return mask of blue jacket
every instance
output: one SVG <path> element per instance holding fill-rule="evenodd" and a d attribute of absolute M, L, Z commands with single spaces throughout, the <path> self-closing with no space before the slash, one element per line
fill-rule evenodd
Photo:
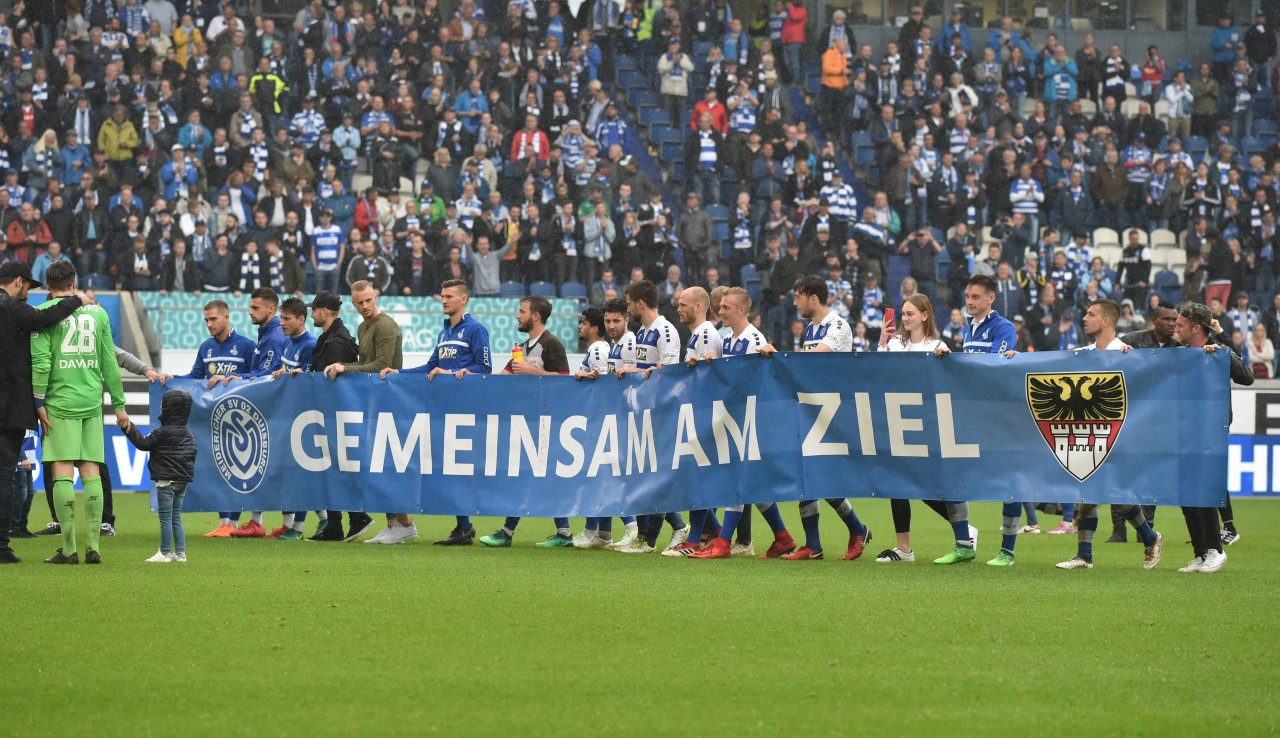
<path fill-rule="evenodd" d="M 981 324 L 975 325 L 971 317 L 963 332 L 963 345 L 965 353 L 981 353 L 1002 354 L 1007 351 L 1017 349 L 1017 331 L 1013 324 L 993 309 Z"/>
<path fill-rule="evenodd" d="M 1078 69 L 1074 60 L 1069 58 L 1063 63 L 1059 63 L 1055 58 L 1049 58 L 1044 61 L 1044 75 L 1045 79 L 1044 100 L 1049 103 L 1060 99 L 1067 101 L 1074 101 L 1078 96 L 1077 85 Z M 1056 81 L 1059 75 L 1064 75 L 1069 84 L 1069 88 L 1065 98 L 1058 98 Z"/>
<path fill-rule="evenodd" d="M 354 226 L 354 212 L 356 205 L 356 199 L 349 194 L 345 192 L 340 196 L 333 196 L 324 199 L 322 203 L 324 207 L 333 210 L 332 224 L 341 227 L 344 234 L 349 233 Z"/>
<path fill-rule="evenodd" d="M 1235 57 L 1235 48 L 1242 43 L 1241 35 L 1238 29 L 1233 26 L 1223 27 L 1219 25 L 1214 27 L 1210 36 L 1210 43 L 1213 61 L 1217 63 L 1231 63 Z M 1227 49 L 1229 43 L 1233 48 Z"/>
<path fill-rule="evenodd" d="M 436 340 L 436 347 L 426 365 L 404 370 L 403 373 L 427 373 L 437 367 L 450 372 L 456 372 L 465 368 L 469 373 L 492 374 L 492 368 L 489 344 L 489 335 L 486 327 L 467 313 L 454 327 L 447 317 L 442 329 Z"/>
<path fill-rule="evenodd" d="M 65 185 L 70 186 L 79 182 L 81 174 L 89 169 L 93 159 L 89 150 L 83 143 L 72 146 L 64 145 L 61 150 L 62 156 L 62 166 L 59 176 L 61 182 Z M 77 168 L 73 166 L 76 161 L 81 162 L 81 167 Z"/>
<path fill-rule="evenodd" d="M 973 42 L 971 32 L 967 25 L 962 23 L 958 30 L 950 24 L 949 20 L 942 27 L 937 35 L 935 46 L 940 59 L 950 56 L 951 43 L 950 39 L 957 34 L 961 37 L 963 48 L 968 55 L 973 56 Z M 997 61 L 1000 57 L 997 49 Z"/>
<path fill-rule="evenodd" d="M 280 368 L 282 364 L 283 357 L 291 340 L 284 335 L 278 317 L 274 317 L 258 329 L 258 342 L 253 352 L 250 367 L 250 371 L 242 376 L 246 378 L 264 376 Z"/>
<path fill-rule="evenodd" d="M 204 155 L 204 151 L 212 145 L 212 137 L 209 130 L 206 126 L 201 125 L 201 134 L 198 136 L 194 135 L 192 126 L 189 122 L 180 128 L 178 143 L 187 148 L 193 145 L 197 146 L 197 151 L 195 155 L 201 157 Z"/>
<path fill-rule="evenodd" d="M 175 200 L 179 194 L 180 186 L 184 180 L 189 189 L 194 189 L 199 183 L 199 173 L 196 165 L 190 162 L 184 162 L 185 166 L 183 175 L 179 176 L 175 173 L 174 162 L 171 160 L 162 167 L 160 175 L 164 188 L 163 192 L 166 200 Z"/>
<path fill-rule="evenodd" d="M 281 367 L 287 370 L 300 369 L 309 370 L 316 341 L 316 336 L 305 330 L 296 337 L 286 337 L 288 341 L 281 359 Z"/>
<path fill-rule="evenodd" d="M 1011 35 L 1011 43 L 1016 46 L 1022 49 L 1024 59 L 1028 64 L 1033 74 L 1036 55 L 1031 46 L 1026 40 L 1024 36 L 1014 31 Z M 986 44 L 986 48 L 990 48 L 995 51 L 997 60 L 1003 60 L 1001 53 L 1001 29 L 996 29 L 989 34 Z"/>
<path fill-rule="evenodd" d="M 212 337 L 203 342 L 197 354 L 191 372 L 178 378 L 205 379 L 217 375 L 240 375 L 247 369 L 255 351 L 255 345 L 252 340 L 231 330 L 225 342 L 221 342 Z"/>

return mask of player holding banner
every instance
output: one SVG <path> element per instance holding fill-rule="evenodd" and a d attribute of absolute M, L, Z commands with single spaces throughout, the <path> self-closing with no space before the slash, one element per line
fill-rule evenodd
<path fill-rule="evenodd" d="M 589 307 L 582 312 L 579 323 L 579 338 L 588 343 L 588 348 L 579 368 L 573 375 L 576 381 L 594 380 L 601 376 L 609 373 L 610 345 L 603 339 L 606 334 L 604 313 L 601 307 Z M 583 549 L 608 548 L 613 544 L 611 529 L 611 518 L 587 517 L 583 531 L 572 539 L 574 547 Z M 634 528 L 634 518 L 630 525 Z"/>
<path fill-rule="evenodd" d="M 453 279 L 442 282 L 440 297 L 446 318 L 442 330 L 436 340 L 436 348 L 428 362 L 422 366 L 403 370 L 405 374 L 426 373 L 429 382 L 442 373 L 451 375 L 460 381 L 467 374 L 490 374 L 492 370 L 488 329 L 468 314 L 466 308 L 469 298 L 469 285 L 465 280 Z M 458 545 L 472 545 L 475 538 L 475 531 L 469 516 L 459 515 L 456 519 L 456 526 L 445 539 L 435 541 L 435 545 L 453 546 Z M 389 375 L 399 373 L 396 369 L 388 367 L 381 370 L 380 377 L 384 379 Z"/>
<path fill-rule="evenodd" d="M 102 420 L 102 397 L 104 383 L 110 394 L 119 428 L 126 429 L 130 426 L 108 315 L 99 305 L 83 305 L 60 323 L 40 331 L 31 339 L 32 385 L 38 417 L 45 433 L 41 460 L 52 465 L 55 503 L 59 510 L 63 546 L 45 563 L 58 564 L 78 564 L 73 468 L 79 470 L 84 490 L 84 510 L 88 523 L 85 564 L 101 564 L 99 545 L 103 499 L 100 466 L 105 460 Z M 69 261 L 52 263 L 45 275 L 50 299 L 39 308 L 47 309 L 74 294 L 75 270 Z"/>
<path fill-rule="evenodd" d="M 636 358 L 635 335 L 628 328 L 628 313 L 625 301 L 618 297 L 605 302 L 602 308 L 605 331 L 610 341 L 606 364 L 608 374 L 618 376 L 635 368 Z M 639 538 L 638 522 L 635 516 L 620 516 L 627 530 L 622 539 L 607 545 L 614 549 L 629 548 L 635 545 Z M 612 539 L 612 517 L 597 518 L 598 534 L 601 538 Z"/>

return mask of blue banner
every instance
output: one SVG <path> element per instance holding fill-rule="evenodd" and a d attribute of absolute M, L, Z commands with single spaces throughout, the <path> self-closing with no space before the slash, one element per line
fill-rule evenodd
<path fill-rule="evenodd" d="M 580 381 L 565 377 L 443 376 L 429 383 L 424 375 L 344 375 L 334 382 L 310 373 L 276 381 L 238 382 L 211 390 L 196 382 L 171 380 L 196 398 L 190 424 L 201 449 L 186 507 L 197 510 L 282 510 L 329 509 L 438 514 L 608 516 L 836 496 L 1123 503 L 1215 506 L 1225 494 L 1229 385 L 1227 356 L 1185 351 L 1023 353 L 1011 360 L 991 356 L 908 354 L 785 354 L 725 359 L 693 369 L 677 364 L 652 375 Z M 158 408 L 163 387 L 152 385 L 152 406 Z"/>
<path fill-rule="evenodd" d="M 1268 435 L 1231 435 L 1228 449 L 1227 490 L 1232 496 L 1280 497 L 1280 436 Z"/>

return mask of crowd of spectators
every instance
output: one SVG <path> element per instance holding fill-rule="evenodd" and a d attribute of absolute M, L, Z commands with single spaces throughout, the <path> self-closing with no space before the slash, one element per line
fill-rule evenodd
<path fill-rule="evenodd" d="M 815 19 L 801 0 L 763 5 L 753 17 L 739 19 L 725 0 L 587 0 L 575 12 L 555 0 L 465 0 L 443 7 L 436 0 L 312 1 L 290 19 L 263 17 L 241 0 L 63 0 L 18 3 L 1 16 L 0 260 L 23 259 L 39 274 L 56 259 L 71 259 L 90 286 L 159 291 L 308 293 L 366 279 L 387 294 L 432 296 L 443 279 L 466 278 L 478 296 L 546 291 L 598 303 L 645 277 L 673 304 L 685 285 L 746 284 L 757 299 L 755 320 L 780 344 L 798 329 L 788 293 L 797 276 L 817 272 L 827 278 L 833 308 L 856 324 L 866 348 L 874 347 L 886 308 L 919 291 L 951 315 L 943 336 L 953 341 L 963 320 L 958 286 L 973 272 L 991 272 L 1000 286 L 997 309 L 1022 323 L 1025 348 L 1066 348 L 1084 341 L 1077 317 L 1094 296 L 1123 299 L 1125 324 L 1138 328 L 1156 300 L 1201 299 L 1212 305 L 1255 363 L 1273 365 L 1280 324 L 1274 269 L 1280 168 L 1273 101 L 1280 98 L 1275 32 L 1261 13 L 1246 29 L 1225 16 L 1210 36 L 1211 57 L 1201 63 L 1166 63 L 1155 46 L 1136 61 L 1088 36 L 1073 54 L 1049 32 L 1042 43 L 1014 17 L 971 30 L 960 7 L 933 28 L 919 6 L 884 49 L 858 42 L 845 10 Z"/>

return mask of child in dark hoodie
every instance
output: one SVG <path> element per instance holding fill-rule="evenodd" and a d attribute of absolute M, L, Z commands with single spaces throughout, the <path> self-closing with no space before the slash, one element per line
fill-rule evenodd
<path fill-rule="evenodd" d="M 163 396 L 159 420 L 161 425 L 145 437 L 132 424 L 126 431 L 129 440 L 137 449 L 150 452 L 149 467 L 151 477 L 157 489 L 158 509 L 161 527 L 161 540 L 159 552 L 145 561 L 153 563 L 186 562 L 185 536 L 181 518 L 182 502 L 188 482 L 193 481 L 197 444 L 187 425 L 193 399 L 189 393 L 178 390 L 169 390 Z"/>

